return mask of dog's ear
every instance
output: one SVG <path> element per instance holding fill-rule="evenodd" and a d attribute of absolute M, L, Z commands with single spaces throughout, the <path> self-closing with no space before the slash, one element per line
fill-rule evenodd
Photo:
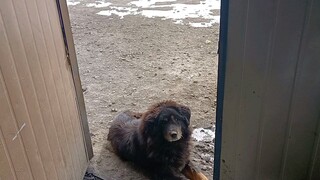
<path fill-rule="evenodd" d="M 144 128 L 143 132 L 145 136 L 145 137 L 152 136 L 153 136 L 154 128 L 154 123 L 151 121 L 147 121 L 144 126 Z"/>
<path fill-rule="evenodd" d="M 180 113 L 184 118 L 188 126 L 190 123 L 191 113 L 190 108 L 189 108 L 185 106 L 181 106 L 179 107 Z"/>
<path fill-rule="evenodd" d="M 147 136 L 154 136 L 156 133 L 156 129 L 155 129 L 159 120 L 157 119 L 159 119 L 159 115 L 153 114 L 149 114 L 149 115 L 145 117 L 144 122 L 143 133 Z"/>

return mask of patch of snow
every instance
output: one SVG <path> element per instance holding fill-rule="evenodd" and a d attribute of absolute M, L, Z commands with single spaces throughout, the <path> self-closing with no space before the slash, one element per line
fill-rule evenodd
<path fill-rule="evenodd" d="M 183 25 L 183 20 L 177 20 L 172 23 L 176 24 L 180 24 Z"/>
<path fill-rule="evenodd" d="M 69 6 L 73 6 L 81 3 L 78 1 L 67 0 L 67 5 Z"/>
<path fill-rule="evenodd" d="M 97 14 L 102 15 L 111 16 L 112 14 L 120 16 L 121 20 L 124 16 L 131 15 L 141 15 L 150 18 L 160 17 L 163 20 L 170 19 L 176 24 L 188 24 L 194 27 L 209 27 L 216 23 L 219 23 L 221 17 L 212 15 L 212 10 L 220 10 L 220 0 L 202 0 L 197 4 L 186 4 L 176 3 L 176 0 L 139 0 L 137 1 L 133 1 L 127 4 L 132 7 L 127 7 L 111 6 L 111 3 L 103 1 L 97 1 L 94 3 L 87 4 L 88 7 L 110 7 L 111 10 L 106 10 L 98 12 Z M 204 22 L 192 22 L 193 17 L 195 19 L 203 19 Z M 159 8 L 166 8 L 169 10 L 159 10 Z M 157 3 L 162 3 L 167 1 L 167 4 L 159 4 Z"/>
<path fill-rule="evenodd" d="M 128 4 L 130 5 L 134 5 L 138 7 L 147 8 L 151 7 L 157 3 L 160 2 L 174 2 L 177 0 L 139 0 L 137 1 L 133 1 Z"/>
<path fill-rule="evenodd" d="M 101 8 L 110 6 L 112 3 L 108 2 L 100 1 L 95 1 L 95 3 L 90 3 L 85 6 L 90 7 Z"/>
<path fill-rule="evenodd" d="M 114 14 L 115 15 L 119 16 L 121 20 L 124 16 L 129 15 L 133 15 L 137 14 L 137 9 L 130 9 L 129 11 L 125 11 L 109 10 L 101 11 L 96 14 L 101 15 L 103 15 L 110 16 Z"/>
<path fill-rule="evenodd" d="M 200 141 L 211 141 L 215 138 L 215 134 L 214 131 L 207 129 L 201 128 L 197 128 L 193 130 L 192 136 L 195 140 Z"/>
<path fill-rule="evenodd" d="M 176 19 L 197 18 L 210 19 L 214 19 L 214 16 L 213 16 L 211 11 L 216 9 L 216 10 L 220 9 L 220 0 L 219 1 L 211 0 L 204 0 L 199 2 L 201 3 L 197 4 L 173 4 L 175 3 L 168 5 L 156 5 L 156 2 L 173 2 L 169 0 L 140 0 L 138 1 L 134 1 L 130 3 L 129 4 L 129 5 L 133 4 L 140 8 L 153 8 L 151 9 L 158 8 L 173 8 L 170 10 L 142 10 L 141 14 L 145 16 L 150 18 L 155 17 L 163 17 L 166 19 L 171 19 L 175 20 Z"/>

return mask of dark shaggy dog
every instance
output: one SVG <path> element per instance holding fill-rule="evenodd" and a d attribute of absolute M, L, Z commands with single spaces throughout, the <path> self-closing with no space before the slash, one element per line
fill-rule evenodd
<path fill-rule="evenodd" d="M 191 113 L 189 108 L 172 101 L 164 101 L 150 107 L 146 113 L 135 113 L 128 111 L 123 112 L 118 115 L 112 123 L 109 131 L 108 138 L 117 155 L 124 160 L 131 161 L 148 171 L 152 175 L 152 179 L 186 179 L 181 173 L 181 171 L 189 161 L 189 148 L 191 132 L 189 126 Z"/>

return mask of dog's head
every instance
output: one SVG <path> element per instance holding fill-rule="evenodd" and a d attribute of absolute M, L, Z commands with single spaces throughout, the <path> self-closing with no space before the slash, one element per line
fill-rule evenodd
<path fill-rule="evenodd" d="M 167 107 L 162 110 L 159 115 L 156 121 L 159 121 L 157 122 L 157 126 L 160 130 L 161 129 L 164 139 L 170 142 L 176 141 L 180 140 L 183 135 L 183 129 L 188 127 L 189 123 L 188 115 L 180 112 L 176 109 L 172 107 Z"/>
<path fill-rule="evenodd" d="M 174 102 L 170 101 L 171 102 L 164 103 L 160 105 L 152 107 L 146 114 L 147 115 L 143 118 L 144 126 L 143 130 L 145 135 L 153 137 L 158 137 L 168 142 L 173 142 L 178 141 L 184 137 L 189 136 L 189 129 L 188 127 L 190 123 L 190 119 L 191 113 L 189 108 L 185 106 L 180 105 Z"/>

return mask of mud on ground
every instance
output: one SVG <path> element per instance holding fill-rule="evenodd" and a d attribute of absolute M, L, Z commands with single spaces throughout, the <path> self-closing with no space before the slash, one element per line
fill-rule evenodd
<path fill-rule="evenodd" d="M 129 164 L 118 159 L 113 152 L 107 142 L 106 137 L 110 123 L 115 115 L 121 111 L 129 109 L 136 111 L 144 111 L 151 104 L 164 100 L 171 99 L 189 106 L 192 111 L 191 124 L 193 128 L 201 128 L 212 129 L 214 125 L 216 101 L 217 63 L 217 49 L 219 24 L 215 24 L 211 27 L 198 28 L 185 25 L 175 24 L 170 20 L 162 20 L 158 18 L 148 18 L 138 15 L 128 15 L 121 19 L 116 15 L 106 16 L 97 15 L 100 9 L 86 7 L 83 0 L 79 5 L 69 6 L 69 10 L 77 55 L 80 71 L 94 152 L 94 156 L 90 166 L 95 174 L 105 179 L 125 180 L 130 179 L 147 179 L 140 172 Z M 193 138 L 194 143 L 191 160 L 199 167 L 208 178 L 212 180 L 213 152 L 213 140 L 207 140 L 197 141 Z M 128 2 L 123 0 L 122 4 Z"/>

